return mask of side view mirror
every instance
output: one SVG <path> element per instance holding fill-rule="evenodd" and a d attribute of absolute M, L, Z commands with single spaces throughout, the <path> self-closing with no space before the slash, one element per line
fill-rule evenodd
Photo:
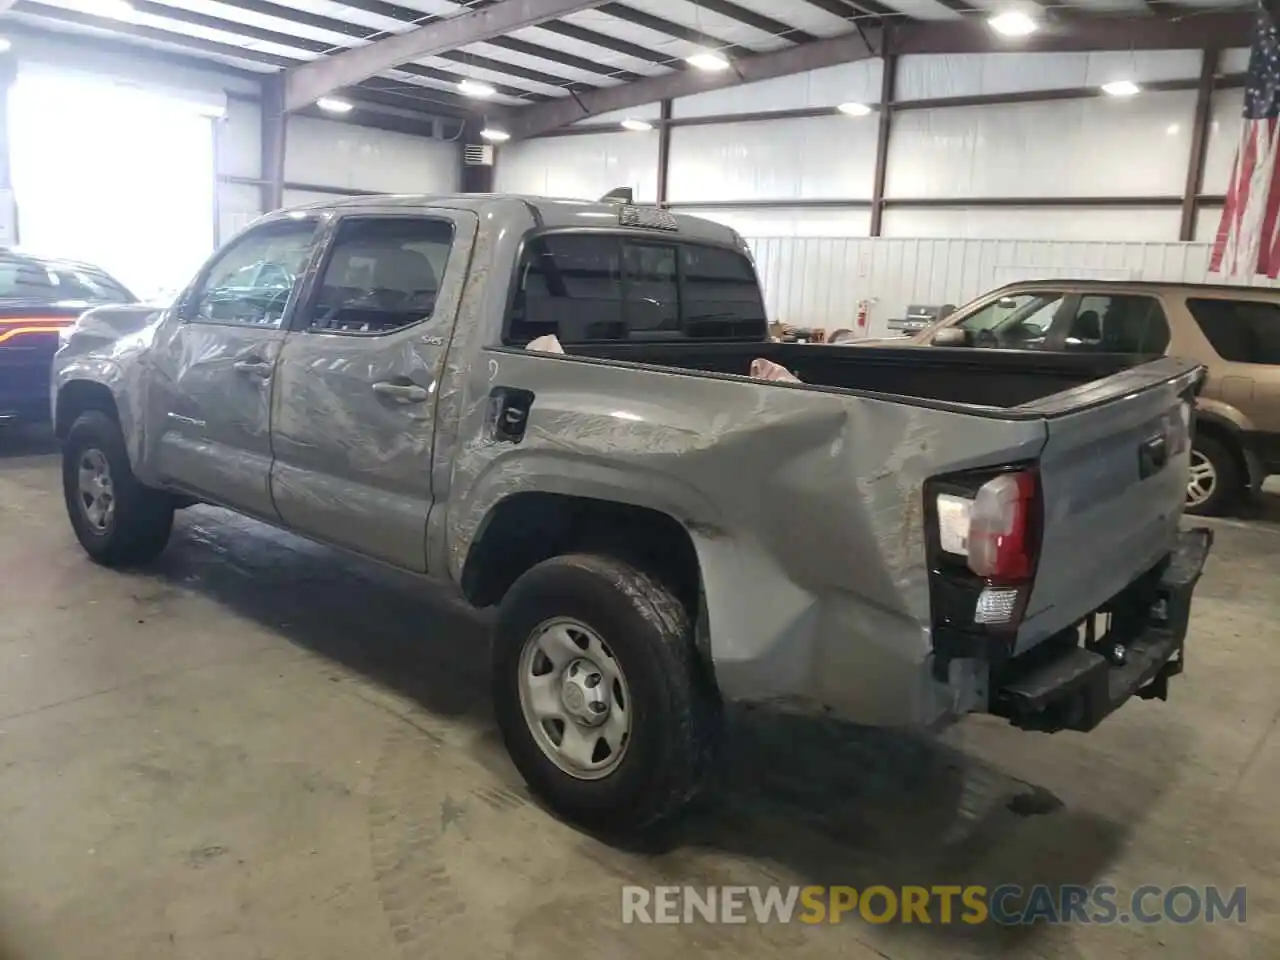
<path fill-rule="evenodd" d="M 967 346 L 969 342 L 967 331 L 959 327 L 945 327 L 935 333 L 931 341 L 933 346 L 950 347 L 960 347 Z"/>

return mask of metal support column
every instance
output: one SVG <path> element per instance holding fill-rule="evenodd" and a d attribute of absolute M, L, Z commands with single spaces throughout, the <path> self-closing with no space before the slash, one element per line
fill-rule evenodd
<path fill-rule="evenodd" d="M 1220 57 L 1220 51 L 1216 49 L 1205 49 L 1202 53 L 1202 63 L 1193 123 L 1192 139 L 1182 203 L 1179 240 L 1190 241 L 1194 239 L 1197 213 L 1197 197 L 1202 189 L 1207 146 L 1212 110 L 1212 100 Z"/>
<path fill-rule="evenodd" d="M 887 47 L 892 35 L 887 29 L 885 39 L 886 49 L 883 59 L 881 94 L 879 106 L 878 127 L 874 172 L 869 236 L 880 237 L 882 230 L 883 215 L 885 204 L 885 190 L 893 105 L 896 87 L 897 55 L 887 51 Z"/>
<path fill-rule="evenodd" d="M 480 135 L 486 124 L 483 118 L 472 116 L 465 121 L 462 132 L 462 150 L 458 159 L 461 164 L 460 184 L 462 193 L 494 193 L 495 172 L 501 147 L 493 146 L 494 161 L 492 165 L 475 162 L 468 162 L 470 154 L 472 160 L 478 159 L 487 143 Z"/>
<path fill-rule="evenodd" d="M 275 74 L 264 79 L 262 85 L 261 112 L 261 181 L 261 200 L 264 213 L 281 208 L 284 204 L 285 161 L 287 116 L 284 106 L 284 93 L 285 87 L 283 74 Z"/>
<path fill-rule="evenodd" d="M 663 99 L 660 104 L 657 183 L 657 201 L 660 205 L 668 202 L 671 136 L 672 130 L 671 123 L 673 112 L 673 101 L 669 99 Z"/>

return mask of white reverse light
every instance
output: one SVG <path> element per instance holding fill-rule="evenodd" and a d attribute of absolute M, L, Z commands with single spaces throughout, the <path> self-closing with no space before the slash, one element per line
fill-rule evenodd
<path fill-rule="evenodd" d="M 697 69 L 709 72 L 720 72 L 728 69 L 730 65 L 729 60 L 719 53 L 713 51 L 703 50 L 686 58 L 686 62 Z"/>
<path fill-rule="evenodd" d="M 1141 89 L 1137 84 L 1130 80 L 1125 79 L 1108 82 L 1100 87 L 1107 95 L 1118 97 L 1126 97 L 1133 96 L 1139 93 Z"/>
<path fill-rule="evenodd" d="M 938 494 L 936 500 L 936 505 L 940 545 L 941 549 L 948 554 L 968 557 L 968 541 L 973 500 L 960 496 L 949 494 Z"/>
<path fill-rule="evenodd" d="M 468 78 L 461 80 L 458 84 L 458 88 L 461 93 L 467 96 L 475 98 L 486 99 L 495 95 L 496 89 L 490 84 L 477 80 Z"/>
<path fill-rule="evenodd" d="M 649 131 L 653 129 L 653 124 L 645 120 L 636 118 L 629 118 L 622 120 L 620 126 L 624 129 L 629 131 L 640 132 Z"/>
<path fill-rule="evenodd" d="M 8 52 L 12 48 L 12 43 L 8 38 L 0 37 L 0 53 Z"/>
<path fill-rule="evenodd" d="M 480 131 L 480 136 L 486 140 L 496 143 L 504 142 L 510 139 L 510 133 L 499 128 L 490 127 L 486 127 Z"/>
<path fill-rule="evenodd" d="M 353 108 L 353 104 L 345 100 L 338 98 L 322 97 L 316 101 L 316 106 L 324 111 L 337 114 L 342 114 L 349 113 Z"/>
<path fill-rule="evenodd" d="M 872 112 L 871 107 L 864 103 L 852 102 L 846 102 L 838 105 L 836 109 L 843 114 L 854 117 L 860 117 L 869 115 Z"/>
<path fill-rule="evenodd" d="M 1027 14 L 1019 11 L 1009 11 L 993 16 L 987 21 L 993 31 L 1003 36 L 1012 37 L 1021 37 L 1030 35 L 1040 29 L 1037 21 Z"/>

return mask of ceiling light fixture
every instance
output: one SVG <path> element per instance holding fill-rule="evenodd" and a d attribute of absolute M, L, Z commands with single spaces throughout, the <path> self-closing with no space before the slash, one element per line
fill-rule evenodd
<path fill-rule="evenodd" d="M 11 41 L 5 37 L 0 37 L 0 53 L 8 52 L 11 49 L 12 45 Z"/>
<path fill-rule="evenodd" d="M 703 50 L 686 58 L 686 62 L 697 69 L 709 72 L 720 72 L 728 69 L 730 65 L 728 59 L 718 52 Z"/>
<path fill-rule="evenodd" d="M 495 95 L 497 91 L 492 85 L 482 81 L 467 78 L 462 80 L 458 84 L 458 88 L 461 93 L 467 96 L 477 98 L 486 99 Z"/>
<path fill-rule="evenodd" d="M 1125 79 L 1105 83 L 1101 88 L 1107 95 L 1118 97 L 1127 97 L 1135 95 L 1139 93 L 1141 89 L 1137 84 L 1130 80 Z"/>
<path fill-rule="evenodd" d="M 653 125 L 651 122 L 637 118 L 627 118 L 622 121 L 620 125 L 623 129 L 630 131 L 639 132 L 652 131 Z"/>
<path fill-rule="evenodd" d="M 348 101 L 338 98 L 322 97 L 316 101 L 316 106 L 324 111 L 337 114 L 345 114 L 350 112 L 353 108 L 353 104 Z"/>
<path fill-rule="evenodd" d="M 132 18 L 136 12 L 132 5 L 126 0 L 97 0 L 89 7 L 89 12 L 98 14 L 116 19 L 127 20 Z"/>
<path fill-rule="evenodd" d="M 499 128 L 487 126 L 480 131 L 480 136 L 486 140 L 495 143 L 507 142 L 510 138 L 510 133 Z"/>
<path fill-rule="evenodd" d="M 849 116 L 858 117 L 869 115 L 872 111 L 871 107 L 865 104 L 856 102 L 848 102 L 839 104 L 836 108 L 839 112 Z"/>
<path fill-rule="evenodd" d="M 989 26 L 994 32 L 1007 37 L 1025 37 L 1039 30 L 1039 23 L 1026 13 L 1018 11 L 1009 11 L 992 16 L 988 21 Z"/>

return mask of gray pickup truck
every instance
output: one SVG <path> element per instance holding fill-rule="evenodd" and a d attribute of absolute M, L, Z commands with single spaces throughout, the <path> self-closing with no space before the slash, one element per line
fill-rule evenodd
<path fill-rule="evenodd" d="M 692 795 L 713 756 L 724 702 L 769 701 L 830 710 L 863 724 L 940 726 L 974 712 L 994 713 L 1029 731 L 1089 730 L 1131 696 L 1165 699 L 1170 678 L 1181 672 L 1191 597 L 1212 542 L 1208 530 L 1180 531 L 1193 400 L 1205 371 L 1190 361 L 954 350 L 866 350 L 769 342 L 757 274 L 741 237 L 721 225 L 630 204 L 467 196 L 359 198 L 266 215 L 217 252 L 169 308 L 99 307 L 65 332 L 55 361 L 53 399 L 69 518 L 87 554 L 109 567 L 149 561 L 166 546 L 176 508 L 212 503 L 400 568 L 452 582 L 474 606 L 500 605 L 492 659 L 492 702 L 510 756 L 534 790 L 562 815 L 600 827 L 636 828 L 673 814 Z M 757 358 L 785 366 L 800 382 L 752 379 Z M 564 353 L 527 349 L 553 333 Z"/>

